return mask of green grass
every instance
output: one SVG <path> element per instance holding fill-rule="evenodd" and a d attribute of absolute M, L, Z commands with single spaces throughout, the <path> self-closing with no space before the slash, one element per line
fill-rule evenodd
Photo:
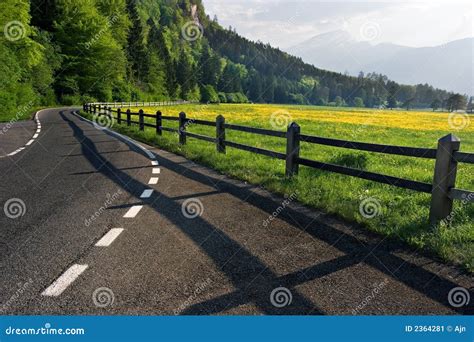
<path fill-rule="evenodd" d="M 177 134 L 163 132 L 163 137 L 155 136 L 153 128 L 140 132 L 136 126 L 129 127 L 115 124 L 114 129 L 140 140 L 179 154 L 236 178 L 258 185 L 280 194 L 297 194 L 298 201 L 336 215 L 350 221 L 354 221 L 379 234 L 404 241 L 410 245 L 438 256 L 446 261 L 461 265 L 470 272 L 474 272 L 474 205 L 455 201 L 455 213 L 451 226 L 440 225 L 434 229 L 427 223 L 429 211 L 430 195 L 300 166 L 300 175 L 290 180 L 284 177 L 284 162 L 244 151 L 228 148 L 225 155 L 216 153 L 215 145 L 188 137 L 188 143 L 184 146 L 179 146 Z M 268 119 L 268 113 L 279 107 L 296 114 L 292 115 L 301 127 L 302 133 L 340 139 L 418 147 L 435 147 L 438 139 L 448 133 L 449 129 L 440 129 L 442 120 L 431 125 L 428 121 L 439 120 L 431 113 L 374 111 L 355 109 L 345 109 L 345 113 L 350 115 L 341 123 L 338 110 L 325 108 L 293 106 L 274 106 L 250 105 L 209 106 L 185 105 L 162 108 L 163 114 L 177 116 L 180 111 L 186 111 L 188 117 L 212 120 L 218 112 L 225 116 L 227 122 L 258 127 L 272 128 Z M 432 182 L 434 161 L 422 159 L 365 152 L 304 143 L 300 146 L 302 157 L 429 183 Z M 226 133 L 228 140 L 281 152 L 285 151 L 285 139 L 228 131 Z M 474 189 L 474 166 L 460 163 L 456 187 L 470 190 Z M 362 216 L 359 211 L 360 203 L 367 198 L 377 199 L 381 209 L 379 215 L 370 219 Z M 406 115 L 419 115 L 417 120 L 426 120 L 426 127 L 396 127 L 396 123 Z M 463 130 L 455 133 L 462 139 L 462 151 L 474 152 L 474 134 L 469 130 Z M 215 128 L 190 124 L 187 129 L 192 132 L 215 137 Z M 373 122 L 361 124 L 360 116 L 373 115 Z M 165 126 L 177 128 L 177 122 L 164 121 Z M 147 113 L 155 113 L 156 109 L 146 109 Z M 324 120 L 335 113 L 334 120 Z M 383 125 L 393 119 L 392 123 Z"/>

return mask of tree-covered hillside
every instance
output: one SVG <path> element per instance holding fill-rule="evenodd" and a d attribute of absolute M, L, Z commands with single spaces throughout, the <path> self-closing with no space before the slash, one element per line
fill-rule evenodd
<path fill-rule="evenodd" d="M 55 103 L 72 104 L 90 100 L 111 101 L 178 99 L 198 100 L 206 102 L 259 102 L 331 105 L 428 107 L 434 102 L 441 107 L 451 94 L 426 85 L 410 86 L 399 85 L 378 74 L 361 75 L 356 77 L 325 71 L 304 63 L 299 59 L 263 43 L 249 41 L 230 29 L 225 29 L 206 15 L 200 0 L 2 0 L 0 6 L 0 22 L 3 32 L 0 36 L 0 113 L 15 112 L 22 106 L 50 105 Z"/>

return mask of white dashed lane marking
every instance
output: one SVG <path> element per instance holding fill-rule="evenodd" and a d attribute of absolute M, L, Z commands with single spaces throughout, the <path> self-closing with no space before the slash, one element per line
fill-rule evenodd
<path fill-rule="evenodd" d="M 140 211 L 143 207 L 142 205 L 135 205 L 134 207 L 133 205 L 123 217 L 126 218 L 134 218 Z"/>
<path fill-rule="evenodd" d="M 122 228 L 113 228 L 103 236 L 95 245 L 95 246 L 102 247 L 106 247 L 110 246 L 115 239 L 122 233 L 124 229 Z"/>
<path fill-rule="evenodd" d="M 61 295 L 88 267 L 88 265 L 83 265 L 75 264 L 67 270 L 45 290 L 42 293 L 43 296 L 51 296 L 55 297 Z M 98 247 L 107 247 L 111 245 L 124 230 L 123 228 L 113 228 L 105 234 L 95 245 Z M 126 218 L 134 218 L 140 212 L 144 205 L 133 205 L 123 217 Z M 145 151 L 150 158 L 152 166 L 157 166 L 159 165 L 158 161 L 154 160 L 155 156 L 149 151 L 129 139 L 128 140 L 137 145 Z M 37 128 L 36 133 L 30 141 L 25 145 L 27 146 L 31 145 L 38 136 L 41 130 L 41 125 L 38 119 L 38 112 L 36 116 Z M 145 189 L 139 198 L 150 198 L 153 193 L 153 189 Z M 159 179 L 158 177 L 151 177 L 148 184 L 157 184 Z M 160 174 L 160 168 L 152 168 L 152 174 Z M 10 154 L 11 155 L 15 154 L 24 149 L 24 147 Z"/>
<path fill-rule="evenodd" d="M 159 178 L 157 177 L 154 177 L 150 178 L 150 179 L 148 183 L 150 185 L 156 185 L 158 182 Z"/>
<path fill-rule="evenodd" d="M 38 112 L 37 112 L 34 119 L 36 124 L 36 131 L 32 138 L 22 147 L 6 155 L 9 156 L 13 156 L 22 151 L 28 146 L 29 146 L 33 143 L 36 138 L 38 138 L 39 134 L 41 131 L 41 124 L 39 119 L 39 115 L 40 111 Z"/>
<path fill-rule="evenodd" d="M 53 296 L 55 297 L 61 295 L 67 288 L 71 284 L 78 278 L 80 274 L 84 272 L 88 267 L 88 265 L 81 265 L 75 264 L 66 271 L 41 294 L 44 296 Z"/>
<path fill-rule="evenodd" d="M 147 198 L 151 197 L 152 193 L 153 193 L 153 189 L 146 189 L 146 191 L 145 189 L 140 197 L 141 198 Z"/>

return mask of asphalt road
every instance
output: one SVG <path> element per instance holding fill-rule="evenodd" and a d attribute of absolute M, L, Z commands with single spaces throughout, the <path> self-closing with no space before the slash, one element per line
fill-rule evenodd
<path fill-rule="evenodd" d="M 322 213 L 300 206 L 290 197 L 286 200 L 272 195 L 265 190 L 236 181 L 170 153 L 144 145 L 144 150 L 121 137 L 97 127 L 73 114 L 72 108 L 44 110 L 38 114 L 41 131 L 32 144 L 25 145 L 35 132 L 35 122 L 20 123 L 8 132 L 10 139 L 0 138 L 0 205 L 0 314 L 142 314 L 163 315 L 186 314 L 330 314 L 334 315 L 411 314 L 473 314 L 473 292 L 469 304 L 461 306 L 449 302 L 455 288 L 472 288 L 473 278 L 452 267 L 441 264 L 395 243 L 377 237 Z M 26 147 L 11 157 L 5 155 L 22 147 Z"/>

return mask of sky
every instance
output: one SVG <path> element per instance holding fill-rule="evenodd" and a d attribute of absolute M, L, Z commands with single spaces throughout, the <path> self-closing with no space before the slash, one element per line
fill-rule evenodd
<path fill-rule="evenodd" d="M 216 15 L 220 24 L 225 27 L 232 26 L 240 34 L 250 39 L 264 42 L 283 49 L 293 46 L 319 34 L 337 30 L 347 31 L 358 41 L 368 41 L 372 44 L 385 42 L 414 47 L 432 46 L 439 45 L 455 40 L 474 36 L 474 0 L 371 1 L 341 0 L 331 1 L 303 0 L 203 0 L 206 11 L 212 18 Z"/>

